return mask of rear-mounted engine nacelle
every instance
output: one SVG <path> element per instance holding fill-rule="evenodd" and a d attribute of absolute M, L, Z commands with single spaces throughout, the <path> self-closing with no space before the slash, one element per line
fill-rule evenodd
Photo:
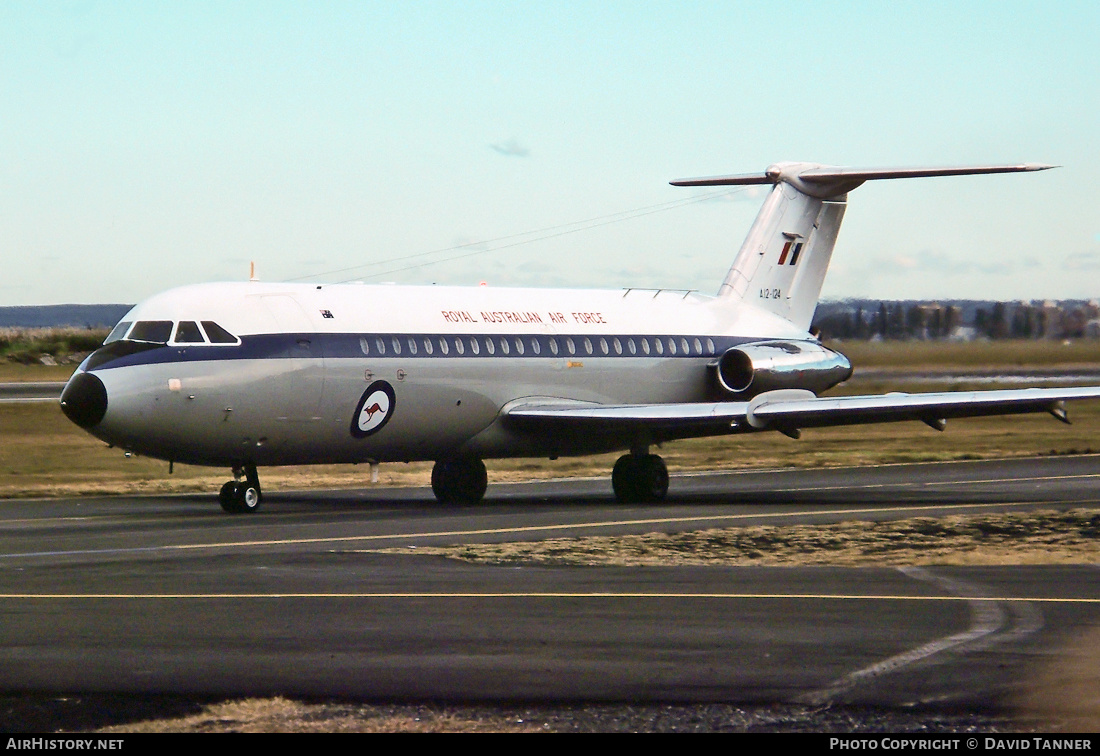
<path fill-rule="evenodd" d="M 806 389 L 817 394 L 849 378 L 853 369 L 845 356 L 814 342 L 781 342 L 777 341 L 743 345 L 728 350 L 710 366 L 714 371 L 717 383 L 723 392 L 743 398 L 778 389 Z"/>

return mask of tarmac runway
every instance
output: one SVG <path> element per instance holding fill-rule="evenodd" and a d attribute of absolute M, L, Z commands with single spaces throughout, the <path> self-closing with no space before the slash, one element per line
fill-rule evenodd
<path fill-rule="evenodd" d="M 37 402 L 58 402 L 61 394 L 66 382 L 14 382 L 12 383 L 0 383 L 0 403 Z"/>
<path fill-rule="evenodd" d="M 1100 456 L 675 476 L 668 501 L 655 505 L 618 505 L 606 479 L 491 486 L 484 504 L 461 508 L 441 508 L 423 488 L 269 494 L 257 515 L 224 515 L 215 496 L 146 496 L 0 502 L 0 691 L 241 696 L 265 695 L 336 696 L 365 700 L 725 702 L 830 705 L 997 707 L 1022 695 L 1054 664 L 1080 665 L 1081 641 L 1100 627 L 1100 570 L 1096 563 L 1064 566 L 857 568 L 484 566 L 416 553 L 424 545 L 682 530 L 764 523 L 802 523 L 1098 505 Z"/>

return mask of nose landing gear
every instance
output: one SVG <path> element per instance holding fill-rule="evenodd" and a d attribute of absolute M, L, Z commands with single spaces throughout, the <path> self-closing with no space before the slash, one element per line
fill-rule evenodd
<path fill-rule="evenodd" d="M 235 480 L 226 482 L 222 487 L 219 493 L 219 501 L 223 510 L 228 513 L 251 513 L 258 510 L 262 501 L 262 493 L 255 464 L 247 463 L 233 468 L 233 473 Z"/>

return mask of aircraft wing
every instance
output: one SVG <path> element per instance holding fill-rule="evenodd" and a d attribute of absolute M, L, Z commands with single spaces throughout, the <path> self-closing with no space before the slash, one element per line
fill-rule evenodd
<path fill-rule="evenodd" d="M 764 393 L 747 402 L 683 403 L 640 405 L 608 405 L 533 399 L 514 402 L 503 410 L 508 422 L 518 429 L 549 432 L 567 430 L 606 433 L 648 431 L 665 439 L 768 430 L 776 430 L 795 437 L 801 428 L 918 420 L 942 430 L 947 419 L 980 416 L 1047 412 L 1068 423 L 1064 402 L 1073 400 L 1100 399 L 1100 387 L 1041 388 L 961 392 L 820 397 L 803 390 L 780 390 Z"/>

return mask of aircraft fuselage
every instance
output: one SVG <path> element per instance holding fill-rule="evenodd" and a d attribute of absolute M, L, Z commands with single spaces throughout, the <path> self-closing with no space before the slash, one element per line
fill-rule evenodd
<path fill-rule="evenodd" d="M 143 455 L 193 464 L 230 465 L 242 461 L 267 465 L 427 460 L 464 455 L 492 457 L 577 455 L 628 448 L 637 440 L 634 434 L 597 433 L 531 434 L 509 427 L 501 412 L 512 402 L 533 400 L 637 405 L 714 401 L 723 395 L 714 378 L 713 363 L 730 348 L 747 343 L 782 339 L 821 349 L 809 334 L 770 314 L 717 306 L 716 299 L 682 291 L 561 291 L 477 288 L 267 284 L 253 283 L 194 285 L 166 292 L 137 305 L 123 320 L 132 323 L 170 323 L 173 335 L 183 323 L 217 322 L 240 342 L 203 343 L 114 341 L 98 350 L 79 369 L 100 379 L 108 397 L 102 419 L 86 428 L 104 441 Z M 384 414 L 385 425 L 372 428 L 371 408 Z M 847 376 L 847 362 L 838 359 L 838 380 Z"/>

